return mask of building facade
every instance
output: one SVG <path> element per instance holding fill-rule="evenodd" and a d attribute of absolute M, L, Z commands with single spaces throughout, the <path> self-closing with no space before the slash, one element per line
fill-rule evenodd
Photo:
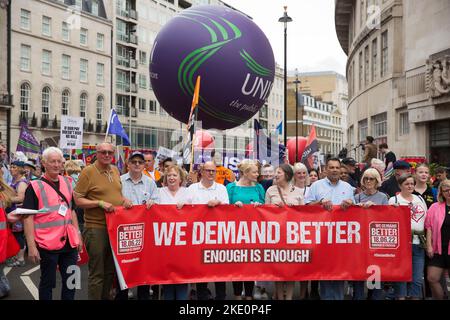
<path fill-rule="evenodd" d="M 299 93 L 296 102 L 295 90 L 289 89 L 288 94 L 287 133 L 288 139 L 296 137 L 296 132 L 298 129 L 298 136 L 307 138 L 311 130 L 311 126 L 314 125 L 316 129 L 316 134 L 319 145 L 319 152 L 325 158 L 338 155 L 343 146 L 343 142 L 342 115 L 336 105 L 330 103 L 326 103 L 319 100 L 312 96 Z M 297 116 L 295 110 L 298 103 L 298 109 Z M 296 129 L 296 120 L 298 124 Z"/>
<path fill-rule="evenodd" d="M 10 34 L 9 30 L 10 8 L 9 0 L 1 0 L 0 3 L 0 143 L 9 146 L 9 139 L 7 127 L 9 123 L 12 100 L 11 91 L 11 84 L 9 80 L 10 68 L 10 60 L 11 56 L 9 53 L 9 48 L 10 42 L 9 38 Z"/>
<path fill-rule="evenodd" d="M 41 141 L 42 147 L 59 145 L 61 115 L 83 117 L 85 122 L 83 141 L 91 145 L 103 141 L 106 129 L 107 116 L 111 103 L 110 99 L 111 41 L 112 23 L 107 18 L 103 1 L 99 0 L 16 0 L 11 3 L 11 54 L 11 77 L 13 101 L 11 120 L 11 142 L 18 142 L 21 121 L 26 121 L 38 141 Z M 15 151 L 14 145 L 11 151 Z"/>
<path fill-rule="evenodd" d="M 450 75 L 449 71 L 450 59 L 450 2 L 445 0 L 430 1 L 410 0 L 406 1 L 396 0 L 368 1 L 336 0 L 335 19 L 337 36 L 343 49 L 348 56 L 347 69 L 349 88 L 348 124 L 349 149 L 357 148 L 356 156 L 360 156 L 362 151 L 357 147 L 369 135 L 373 136 L 377 143 L 386 142 L 398 156 L 425 156 L 429 161 L 450 165 Z"/>

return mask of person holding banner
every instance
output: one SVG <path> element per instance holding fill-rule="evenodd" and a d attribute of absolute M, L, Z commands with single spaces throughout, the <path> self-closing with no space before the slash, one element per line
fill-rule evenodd
<path fill-rule="evenodd" d="M 446 179 L 441 182 L 438 189 L 438 202 L 431 205 L 426 217 L 425 222 L 427 245 L 426 253 L 430 259 L 427 271 L 427 277 L 432 293 L 432 297 L 437 300 L 442 300 L 444 297 L 444 293 L 441 281 L 444 270 L 448 270 L 450 273 L 450 180 Z"/>
<path fill-rule="evenodd" d="M 327 210 L 331 210 L 334 205 L 339 205 L 344 210 L 354 204 L 354 188 L 346 182 L 340 180 L 340 171 L 341 163 L 338 158 L 329 158 L 326 163 L 326 172 L 327 176 L 323 179 L 318 181 L 311 185 L 310 191 L 306 198 L 305 203 L 309 205 L 320 205 Z M 344 281 L 320 281 L 320 296 L 322 300 L 344 300 Z"/>
<path fill-rule="evenodd" d="M 286 205 L 291 206 L 304 204 L 304 198 L 302 190 L 291 183 L 295 173 L 289 164 L 282 164 L 275 170 L 274 185 L 267 190 L 265 198 L 265 204 L 274 204 L 280 207 Z M 275 284 L 275 300 L 292 300 L 295 281 L 277 281 Z"/>
<path fill-rule="evenodd" d="M 299 162 L 299 163 L 294 164 L 293 171 L 294 169 L 294 182 L 295 186 L 301 189 L 303 193 L 303 197 L 306 198 L 306 196 L 309 191 L 309 177 L 307 168 L 304 164 Z"/>
<path fill-rule="evenodd" d="M 258 167 L 254 161 L 245 159 L 238 166 L 240 181 L 230 183 L 226 186 L 230 203 L 230 204 L 234 204 L 238 207 L 242 208 L 244 204 L 252 204 L 256 206 L 265 203 L 265 192 L 261 184 L 257 183 L 259 172 Z M 233 283 L 234 296 L 236 300 L 242 300 L 242 293 L 244 290 L 244 300 L 252 300 L 253 296 L 253 291 L 255 283 L 254 281 L 237 281 Z"/>
<path fill-rule="evenodd" d="M 129 157 L 127 161 L 128 168 L 128 172 L 120 177 L 122 186 L 122 195 L 131 201 L 133 205 L 139 205 L 146 204 L 149 209 L 153 203 L 159 203 L 159 197 L 157 188 L 155 182 L 149 177 L 143 174 L 144 166 L 145 163 L 144 156 L 141 152 L 135 150 Z M 150 286 L 148 285 L 137 286 L 137 296 L 138 300 L 150 300 Z M 115 298 L 117 300 L 128 300 L 128 289 L 119 290 Z"/>
<path fill-rule="evenodd" d="M 415 180 L 412 174 L 404 174 L 397 179 L 401 190 L 400 194 L 394 196 L 389 199 L 389 204 L 397 206 L 401 205 L 410 207 L 411 213 L 411 226 L 413 238 L 412 239 L 412 282 L 395 282 L 393 286 L 395 295 L 398 300 L 404 300 L 408 296 L 415 300 L 422 298 L 423 273 L 425 260 L 425 254 L 426 242 L 425 238 L 424 225 L 427 209 L 426 203 L 422 197 L 413 194 L 415 186 Z"/>
<path fill-rule="evenodd" d="M 160 204 L 171 205 L 176 205 L 181 208 L 187 201 L 188 197 L 188 193 L 187 188 L 183 187 L 186 179 L 186 172 L 177 165 L 171 165 L 167 168 L 167 172 L 164 176 L 164 187 L 158 189 L 159 192 Z M 188 284 L 171 284 L 167 285 L 163 285 L 163 290 L 164 300 L 188 300 Z"/>
<path fill-rule="evenodd" d="M 48 212 L 28 215 L 24 219 L 24 226 L 28 249 L 28 257 L 34 263 L 40 263 L 41 276 L 39 286 L 39 300 L 52 300 L 52 291 L 56 284 L 56 272 L 58 267 L 62 279 L 61 300 L 74 300 L 75 294 L 75 286 L 69 287 L 69 277 L 72 273 L 71 268 L 77 264 L 78 252 L 83 249 L 76 213 L 72 209 L 73 191 L 71 178 L 59 175 L 63 162 L 63 152 L 59 149 L 52 146 L 43 151 L 42 163 L 45 169 L 45 174 L 41 179 L 32 181 L 26 191 L 22 208 L 36 210 L 48 209 Z"/>
<path fill-rule="evenodd" d="M 79 180 L 74 191 L 74 198 L 78 207 L 85 209 L 85 227 L 83 232 L 83 236 L 88 254 L 89 258 L 88 300 L 110 300 L 110 291 L 113 283 L 114 273 L 114 263 L 108 234 L 107 230 L 105 213 L 109 213 L 114 211 L 116 206 L 123 206 L 126 208 L 131 208 L 133 202 L 123 197 L 120 176 L 118 169 L 110 164 L 115 153 L 115 149 L 113 145 L 109 143 L 101 143 L 96 148 L 96 159 L 95 163 L 90 165 L 83 170 L 80 175 Z"/>
<path fill-rule="evenodd" d="M 360 206 L 364 208 L 368 208 L 374 205 L 388 205 L 388 199 L 387 195 L 383 193 L 378 191 L 378 189 L 381 185 L 382 179 L 379 171 L 373 168 L 368 168 L 363 174 L 361 181 L 361 185 L 364 191 L 356 195 L 355 196 L 355 203 Z M 364 287 L 366 282 L 364 281 L 353 281 L 353 300 L 364 300 L 366 299 Z M 379 286 L 379 288 L 374 289 L 371 296 L 371 300 L 383 300 L 383 289 L 381 289 L 382 283 L 377 283 Z"/>
<path fill-rule="evenodd" d="M 229 204 L 229 199 L 227 189 L 222 185 L 215 182 L 216 176 L 216 164 L 212 161 L 207 161 L 200 168 L 201 177 L 200 182 L 192 184 L 188 188 L 188 192 L 187 203 L 192 204 L 206 204 L 210 207 L 214 207 L 223 204 Z M 207 287 L 208 283 L 197 283 L 197 300 L 208 300 L 209 291 Z M 226 296 L 226 286 L 225 282 L 215 282 L 216 300 L 225 300 Z"/>

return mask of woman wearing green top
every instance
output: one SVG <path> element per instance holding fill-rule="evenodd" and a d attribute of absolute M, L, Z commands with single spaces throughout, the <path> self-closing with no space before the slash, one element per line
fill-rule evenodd
<path fill-rule="evenodd" d="M 243 160 L 238 166 L 239 174 L 240 178 L 239 181 L 227 184 L 227 188 L 230 204 L 234 204 L 238 207 L 241 207 L 245 204 L 252 204 L 256 206 L 264 203 L 265 199 L 265 193 L 263 188 L 257 181 L 259 175 L 257 166 L 255 162 L 251 160 Z M 254 281 L 239 281 L 233 283 L 234 294 L 237 301 L 242 299 L 242 292 L 244 289 L 244 299 L 251 300 L 254 286 Z"/>

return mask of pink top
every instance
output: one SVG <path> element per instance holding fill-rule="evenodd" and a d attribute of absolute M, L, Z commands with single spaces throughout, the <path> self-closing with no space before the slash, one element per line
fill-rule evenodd
<path fill-rule="evenodd" d="M 442 254 L 442 249 L 441 228 L 445 219 L 446 209 L 446 202 L 441 203 L 437 202 L 437 203 L 432 204 L 427 213 L 424 225 L 425 229 L 432 231 L 432 244 L 433 252 L 440 255 Z M 450 245 L 449 247 L 448 254 L 450 254 Z"/>

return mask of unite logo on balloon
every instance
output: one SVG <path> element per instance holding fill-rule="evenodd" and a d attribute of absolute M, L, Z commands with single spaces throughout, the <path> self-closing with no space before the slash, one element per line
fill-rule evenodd
<path fill-rule="evenodd" d="M 201 76 L 200 96 L 198 114 L 198 121 L 202 121 L 202 128 L 229 129 L 240 125 L 255 115 L 267 100 L 273 85 L 275 70 L 275 63 L 272 49 L 267 38 L 258 26 L 245 15 L 228 7 L 212 5 L 204 5 L 191 8 L 183 11 L 170 20 L 157 35 L 150 57 L 150 79 L 155 94 L 162 108 L 174 118 L 184 123 L 188 121 L 196 77 Z"/>

